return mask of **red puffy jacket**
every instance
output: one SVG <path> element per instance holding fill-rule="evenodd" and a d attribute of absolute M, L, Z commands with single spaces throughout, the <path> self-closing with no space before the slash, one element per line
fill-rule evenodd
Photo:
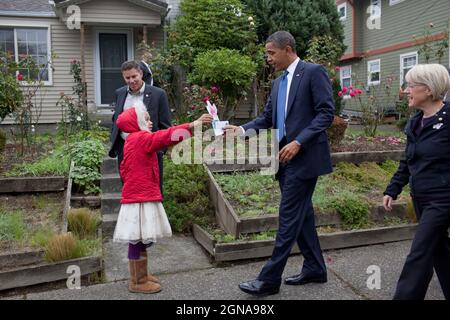
<path fill-rule="evenodd" d="M 136 112 L 133 107 L 120 114 L 116 122 L 118 128 L 123 132 L 130 133 L 125 141 L 124 150 L 124 157 L 120 166 L 120 172 L 123 183 L 121 204 L 159 201 L 163 200 L 160 190 L 160 180 L 158 162 L 156 151 L 181 142 L 184 138 L 192 136 L 189 128 L 189 124 L 175 126 L 165 130 L 160 130 L 154 133 L 141 130 L 138 125 Z"/>

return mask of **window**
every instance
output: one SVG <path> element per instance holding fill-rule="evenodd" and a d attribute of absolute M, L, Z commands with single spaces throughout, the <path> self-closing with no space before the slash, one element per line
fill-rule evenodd
<path fill-rule="evenodd" d="M 368 62 L 368 85 L 376 85 L 380 83 L 380 73 L 381 65 L 380 59 L 376 60 L 373 60 Z"/>
<path fill-rule="evenodd" d="M 25 79 L 29 77 L 34 80 L 42 80 L 45 84 L 49 84 L 49 69 L 50 67 L 48 63 L 50 57 L 49 52 L 48 28 L 0 28 L 0 52 L 9 56 L 17 62 L 21 61 L 28 56 L 32 58 L 40 71 L 34 73 L 28 69 L 21 69 L 17 71 L 22 74 Z"/>
<path fill-rule="evenodd" d="M 342 21 L 346 20 L 347 14 L 347 4 L 346 2 L 337 6 L 338 14 L 340 18 L 341 22 Z"/>
<path fill-rule="evenodd" d="M 381 16 L 381 0 L 372 0 L 370 1 L 371 9 L 370 16 L 373 18 L 380 18 Z"/>
<path fill-rule="evenodd" d="M 348 88 L 352 85 L 351 70 L 351 65 L 349 66 L 345 66 L 341 67 L 340 71 L 341 87 L 344 88 L 344 87 Z M 348 98 L 350 97 L 349 94 L 350 90 L 345 93 L 344 94 L 344 98 Z"/>
<path fill-rule="evenodd" d="M 418 56 L 417 52 L 412 52 L 414 53 L 409 53 L 401 55 L 400 56 L 400 87 L 401 85 L 402 87 L 405 82 L 405 77 L 408 71 L 413 67 L 418 64 Z"/>
<path fill-rule="evenodd" d="M 391 6 L 395 5 L 404 1 L 405 0 L 389 0 L 389 5 Z"/>

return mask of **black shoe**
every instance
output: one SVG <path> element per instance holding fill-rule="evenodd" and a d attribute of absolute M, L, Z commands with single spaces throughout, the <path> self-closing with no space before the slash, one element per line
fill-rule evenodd
<path fill-rule="evenodd" d="M 296 275 L 286 278 L 284 282 L 287 285 L 303 285 L 309 283 L 326 283 L 327 281 L 327 276 L 325 275 L 319 275 L 321 276 L 313 275 L 306 275 L 303 273 L 301 273 Z"/>
<path fill-rule="evenodd" d="M 266 282 L 258 280 L 250 280 L 252 281 L 243 282 L 239 284 L 239 288 L 244 292 L 252 295 L 259 296 L 264 296 L 271 295 L 275 294 L 279 292 L 280 285 L 276 284 L 273 284 Z"/>

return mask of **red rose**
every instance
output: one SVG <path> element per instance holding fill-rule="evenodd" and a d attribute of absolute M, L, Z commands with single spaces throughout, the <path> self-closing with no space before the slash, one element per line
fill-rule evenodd
<path fill-rule="evenodd" d="M 208 103 L 206 102 L 210 100 L 209 96 L 207 96 L 203 98 L 203 102 L 206 103 Z"/>
<path fill-rule="evenodd" d="M 337 71 L 340 71 L 341 69 L 342 68 L 338 66 L 334 69 Z"/>
<path fill-rule="evenodd" d="M 348 92 L 348 88 L 346 87 L 345 86 L 342 90 L 343 93 L 347 93 Z"/>
<path fill-rule="evenodd" d="M 214 93 L 218 93 L 219 92 L 219 88 L 216 86 L 212 86 L 211 88 L 211 92 Z"/>
<path fill-rule="evenodd" d="M 338 94 L 339 97 L 342 97 L 343 93 L 342 91 L 339 91 Z"/>
<path fill-rule="evenodd" d="M 18 81 L 23 81 L 23 75 L 19 73 L 16 78 L 17 78 Z"/>
<path fill-rule="evenodd" d="M 351 97 L 355 97 L 356 95 L 355 91 L 351 91 L 350 94 Z"/>
<path fill-rule="evenodd" d="M 196 106 L 192 106 L 191 109 L 194 110 L 196 109 Z"/>

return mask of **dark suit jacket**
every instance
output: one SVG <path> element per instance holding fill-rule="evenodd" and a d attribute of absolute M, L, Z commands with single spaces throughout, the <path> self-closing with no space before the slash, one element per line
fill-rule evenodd
<path fill-rule="evenodd" d="M 153 126 L 152 131 L 154 132 L 161 129 L 166 129 L 171 127 L 171 120 L 167 94 L 164 90 L 153 86 L 146 85 L 145 88 L 143 102 L 149 113 Z M 112 119 L 113 123 L 111 135 L 110 139 L 111 143 L 111 148 L 108 155 L 113 158 L 117 156 L 119 152 L 119 148 L 123 148 L 123 140 L 120 135 L 120 132 L 116 125 L 116 121 L 119 114 L 123 112 L 124 105 L 127 95 L 128 86 L 124 86 L 116 90 L 116 102 L 115 111 Z"/>
<path fill-rule="evenodd" d="M 297 140 L 301 145 L 301 150 L 289 163 L 297 168 L 296 173 L 297 177 L 304 179 L 314 178 L 332 171 L 331 159 L 327 136 L 325 130 L 331 126 L 334 115 L 334 106 L 330 79 L 324 67 L 320 65 L 308 63 L 300 60 L 293 76 L 289 94 L 285 125 L 287 143 Z M 269 99 L 261 116 L 242 126 L 244 130 L 276 128 L 277 99 L 278 89 L 281 77 L 274 81 Z"/>

